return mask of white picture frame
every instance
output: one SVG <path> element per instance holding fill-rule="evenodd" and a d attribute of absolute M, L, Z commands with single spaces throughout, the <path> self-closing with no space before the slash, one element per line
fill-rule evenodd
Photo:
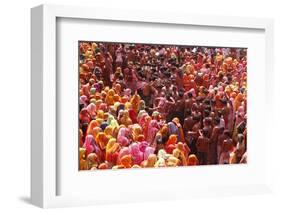
<path fill-rule="evenodd" d="M 274 101 L 270 92 L 273 87 L 272 83 L 273 73 L 273 21 L 269 19 L 246 18 L 236 17 L 224 17 L 197 15 L 181 14 L 171 14 L 167 15 L 158 11 L 153 12 L 149 11 L 116 11 L 112 9 L 104 8 L 88 8 L 67 6 L 42 5 L 31 9 L 31 55 L 32 59 L 31 74 L 31 199 L 32 203 L 43 208 L 63 206 L 87 205 L 103 203 L 139 201 L 146 200 L 173 199 L 173 196 L 165 195 L 169 190 L 172 193 L 173 186 L 169 185 L 166 190 L 162 191 L 156 187 L 153 192 L 155 194 L 163 194 L 159 196 L 145 195 L 142 193 L 137 196 L 130 196 L 126 199 L 122 199 L 122 193 L 130 193 L 133 191 L 120 191 L 121 195 L 119 197 L 112 195 L 106 195 L 106 191 L 98 200 L 96 196 L 66 195 L 58 195 L 58 168 L 57 164 L 59 158 L 57 148 L 57 92 L 59 82 L 57 78 L 57 26 L 57 20 L 60 18 L 68 19 L 95 20 L 115 20 L 123 22 L 148 23 L 152 23 L 156 25 L 168 25 L 193 26 L 234 29 L 239 30 L 247 29 L 260 30 L 264 33 L 264 67 L 263 71 L 265 87 L 264 105 L 267 109 L 267 115 L 262 122 L 270 123 L 273 113 L 273 107 Z M 260 168 L 266 177 L 253 184 L 246 183 L 244 184 L 223 184 L 216 186 L 205 187 L 200 187 L 200 183 L 194 183 L 191 190 L 192 195 L 184 193 L 189 187 L 185 187 L 179 190 L 174 198 L 196 196 L 245 194 L 269 192 L 271 186 L 270 159 L 269 153 L 266 153 L 266 164 Z M 269 127 L 266 132 L 266 148 L 270 143 Z M 145 175 L 151 171 L 134 171 L 135 175 Z M 213 167 L 201 168 L 199 172 L 209 172 Z M 182 172 L 187 168 L 180 168 Z M 159 170 L 162 176 L 164 172 Z"/>

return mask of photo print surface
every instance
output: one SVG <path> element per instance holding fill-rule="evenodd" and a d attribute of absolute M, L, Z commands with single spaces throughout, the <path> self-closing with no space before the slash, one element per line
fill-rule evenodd
<path fill-rule="evenodd" d="M 174 45 L 125 43 L 90 41 L 78 41 L 79 62 L 78 66 L 79 84 L 79 138 L 78 142 L 79 156 L 79 170 L 130 169 L 211 165 L 234 164 L 240 164 L 247 163 L 247 48 L 190 46 Z"/>

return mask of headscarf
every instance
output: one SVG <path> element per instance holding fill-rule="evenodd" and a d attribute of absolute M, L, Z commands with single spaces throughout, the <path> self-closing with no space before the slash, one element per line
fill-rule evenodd
<path fill-rule="evenodd" d="M 99 132 L 96 137 L 96 141 L 98 145 L 99 144 L 100 147 L 103 151 L 106 147 L 106 145 L 109 139 L 104 132 Z"/>
<path fill-rule="evenodd" d="M 132 106 L 133 111 L 134 109 L 135 114 L 137 114 L 139 110 L 139 106 L 141 98 L 140 97 L 138 94 L 134 94 L 130 101 L 130 102 Z"/>
<path fill-rule="evenodd" d="M 95 139 L 97 135 L 99 132 L 102 132 L 102 129 L 98 126 L 97 126 L 93 128 L 91 132 L 91 136 L 92 134 Z"/>
<path fill-rule="evenodd" d="M 108 117 L 108 121 L 107 121 L 109 126 L 111 126 L 113 128 L 118 128 L 119 126 L 118 122 L 117 121 L 114 117 L 113 115 L 109 114 Z"/>
<path fill-rule="evenodd" d="M 137 119 L 139 124 L 140 124 L 143 129 L 146 121 L 147 120 L 145 120 L 147 115 L 148 116 L 149 116 L 147 112 L 145 110 L 141 110 L 138 115 Z"/>
<path fill-rule="evenodd" d="M 90 103 L 86 108 L 87 108 L 87 110 L 92 117 L 94 117 L 96 113 L 96 105 L 94 103 Z"/>
<path fill-rule="evenodd" d="M 124 155 L 120 160 L 121 165 L 122 165 L 126 168 L 131 168 L 133 163 L 132 158 L 133 157 L 129 154 L 130 155 Z"/>
<path fill-rule="evenodd" d="M 130 127 L 133 140 L 133 141 L 137 141 L 139 135 L 142 134 L 142 129 L 140 125 L 138 124 L 134 124 Z"/>
<path fill-rule="evenodd" d="M 111 163 L 116 164 L 117 159 L 118 155 L 113 155 L 118 151 L 119 147 L 120 147 L 118 143 L 116 143 L 116 139 L 114 138 L 110 138 L 106 146 L 106 155 L 105 160 L 109 162 L 113 162 Z"/>
<path fill-rule="evenodd" d="M 93 167 L 97 168 L 99 164 L 99 159 L 96 153 L 90 153 L 87 157 L 87 159 L 88 169 L 92 169 Z"/>
<path fill-rule="evenodd" d="M 128 147 L 122 147 L 124 148 L 120 148 L 122 149 L 120 150 L 118 155 L 117 164 L 120 164 L 120 161 L 123 156 L 131 154 L 130 153 L 130 151 Z"/>
<path fill-rule="evenodd" d="M 135 143 L 132 143 L 129 147 L 130 154 L 131 154 L 133 159 L 133 163 L 139 165 L 143 160 L 144 156 L 142 152 L 141 152 L 139 148 L 139 144 Z"/>
<path fill-rule="evenodd" d="M 240 107 L 242 102 L 244 98 L 242 93 L 238 93 L 238 94 L 235 99 L 234 102 L 234 110 L 237 111 L 239 107 Z"/>
<path fill-rule="evenodd" d="M 87 135 L 85 138 L 85 143 L 84 141 L 83 148 L 87 149 L 86 150 L 86 156 L 94 151 L 94 146 L 93 148 L 94 141 L 94 137 L 91 135 Z"/>
<path fill-rule="evenodd" d="M 105 101 L 108 106 L 110 106 L 114 104 L 114 98 L 113 98 L 115 94 L 115 91 L 112 89 L 110 89 L 107 94 L 105 100 Z"/>
<path fill-rule="evenodd" d="M 122 89 L 120 84 L 118 83 L 114 85 L 116 86 L 114 88 L 116 93 L 119 95 L 121 94 L 121 89 Z"/>
<path fill-rule="evenodd" d="M 136 112 L 132 109 L 129 109 L 128 112 L 129 112 L 129 116 L 132 121 L 132 123 L 137 123 L 137 116 Z"/>
<path fill-rule="evenodd" d="M 159 167 L 166 167 L 166 163 L 165 159 L 161 158 L 158 158 L 158 159 L 154 166 L 158 168 Z"/>
<path fill-rule="evenodd" d="M 82 123 L 89 123 L 91 121 L 91 117 L 90 114 L 89 114 L 87 109 L 85 108 L 84 108 L 80 111 L 79 115 L 79 119 L 80 119 Z"/>
<path fill-rule="evenodd" d="M 113 127 L 108 125 L 109 126 L 106 126 L 105 130 L 104 128 L 104 133 L 107 135 L 113 136 L 113 130 L 114 128 Z"/>
<path fill-rule="evenodd" d="M 140 151 L 144 153 L 147 147 L 148 147 L 148 143 L 145 141 L 143 141 L 139 143 L 139 147 Z"/>
<path fill-rule="evenodd" d="M 155 150 L 155 148 L 148 146 L 147 146 L 144 153 L 144 160 L 147 160 L 149 155 L 152 154 L 154 154 Z"/>
<path fill-rule="evenodd" d="M 98 110 L 97 113 L 97 118 L 104 119 L 104 111 L 102 110 Z"/>
<path fill-rule="evenodd" d="M 117 141 L 121 146 L 125 146 L 129 145 L 129 138 L 128 140 L 127 135 L 128 129 L 127 131 L 126 127 L 121 127 L 119 130 L 117 137 Z"/>
<path fill-rule="evenodd" d="M 170 135 L 168 140 L 165 145 L 165 151 L 170 154 L 172 154 L 172 152 L 176 147 L 177 139 L 177 135 L 173 134 L 171 135 Z"/>
<path fill-rule="evenodd" d="M 93 135 L 93 130 L 94 128 L 99 126 L 99 124 L 96 120 L 92 120 L 89 124 L 87 130 L 87 135 L 90 135 L 88 134 Z"/>
<path fill-rule="evenodd" d="M 107 112 L 108 106 L 106 103 L 101 103 L 99 107 L 99 110 L 101 110 L 105 112 L 106 110 Z"/>
<path fill-rule="evenodd" d="M 102 157 L 102 153 L 101 150 L 97 144 L 96 143 L 93 136 L 92 135 L 88 135 L 85 137 L 85 141 L 83 147 L 84 148 L 86 149 L 86 155 L 90 155 L 88 154 L 95 152 L 98 157 L 100 161 Z"/>
<path fill-rule="evenodd" d="M 175 167 L 178 166 L 179 162 L 179 159 L 173 156 L 169 156 L 167 160 L 167 166 L 171 167 Z"/>
<path fill-rule="evenodd" d="M 127 127 L 132 124 L 132 121 L 129 116 L 129 112 L 126 110 L 124 110 L 124 114 L 120 120 L 121 122 L 121 124 L 123 124 Z"/>
<path fill-rule="evenodd" d="M 86 106 L 88 105 L 88 99 L 86 95 L 82 95 L 81 97 L 80 95 L 80 104 L 84 104 L 82 105 Z"/>
<path fill-rule="evenodd" d="M 149 144 L 153 144 L 155 136 L 159 129 L 159 126 L 157 121 L 155 120 L 151 120 L 148 127 L 147 138 L 147 140 Z"/>
<path fill-rule="evenodd" d="M 175 123 L 178 128 L 178 141 L 180 141 L 184 143 L 185 141 L 184 133 L 183 130 L 182 126 L 178 117 L 174 117 L 176 118 L 173 118 L 172 122 Z"/>
<path fill-rule="evenodd" d="M 154 167 L 155 164 L 157 160 L 157 158 L 155 154 L 150 154 L 147 159 L 146 164 L 144 166 L 148 168 Z"/>
<path fill-rule="evenodd" d="M 195 166 L 199 164 L 199 160 L 197 159 L 196 155 L 192 154 L 188 156 L 188 158 L 187 162 L 188 166 Z"/>

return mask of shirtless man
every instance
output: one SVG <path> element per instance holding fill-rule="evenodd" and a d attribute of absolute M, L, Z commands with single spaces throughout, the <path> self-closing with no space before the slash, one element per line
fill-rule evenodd
<path fill-rule="evenodd" d="M 207 163 L 208 155 L 209 151 L 210 139 L 207 137 L 208 133 L 208 129 L 203 127 L 202 134 L 200 130 L 200 135 L 197 140 L 196 147 L 197 145 L 198 156 L 200 165 L 206 165 Z"/>
<path fill-rule="evenodd" d="M 195 103 L 195 98 L 194 100 L 193 96 L 191 92 L 188 92 L 187 95 L 187 99 L 185 101 L 185 105 L 184 110 L 185 108 L 185 114 L 187 110 L 192 108 L 193 103 Z"/>
<path fill-rule="evenodd" d="M 186 112 L 185 117 L 183 128 L 184 128 L 184 132 L 186 133 L 193 130 L 192 129 L 192 128 L 195 123 L 194 119 L 193 121 L 192 113 L 190 109 L 188 109 L 184 112 Z"/>
<path fill-rule="evenodd" d="M 150 79 L 150 81 L 146 81 L 144 85 L 141 90 L 141 96 L 142 98 L 145 102 L 146 106 L 151 106 L 151 100 L 153 96 L 156 97 L 157 95 L 157 91 L 154 87 L 152 83 L 153 79 Z"/>
<path fill-rule="evenodd" d="M 173 119 L 175 117 L 179 118 L 181 124 L 183 125 L 184 123 L 184 119 L 185 105 L 185 101 L 183 97 L 183 95 L 184 95 L 182 91 L 181 90 L 178 94 L 178 96 L 175 102 L 176 102 L 174 107 L 171 108 L 170 114 L 169 118 L 170 117 L 169 121 Z M 173 98 L 175 98 L 174 95 Z"/>
<path fill-rule="evenodd" d="M 219 160 L 219 164 L 229 164 L 230 162 L 230 154 L 233 150 L 234 147 L 233 146 L 231 136 L 229 132 L 230 131 L 225 131 L 224 134 L 226 135 L 226 139 L 223 142 L 221 148 L 220 156 Z"/>
<path fill-rule="evenodd" d="M 199 136 L 199 131 L 201 127 L 201 122 L 200 115 L 196 114 L 194 116 L 193 114 L 193 119 L 194 125 L 192 127 L 191 131 L 188 131 L 187 134 L 187 140 L 189 144 L 188 144 L 191 150 L 191 154 L 197 154 L 197 148 L 196 143 Z"/>
<path fill-rule="evenodd" d="M 129 68 L 125 68 L 124 71 L 125 81 L 127 88 L 130 88 L 133 94 L 136 91 L 137 87 L 137 83 L 136 83 L 138 79 L 138 77 L 135 71 L 132 66 L 131 64 L 130 66 L 127 67 Z"/>
<path fill-rule="evenodd" d="M 162 94 L 161 96 L 155 99 L 155 106 L 157 107 L 151 108 L 150 107 L 150 111 L 159 111 L 157 112 L 161 113 L 163 120 L 166 120 L 166 118 L 169 113 L 170 107 L 175 105 L 175 101 L 172 97 L 168 95 Z"/>
<path fill-rule="evenodd" d="M 221 130 L 220 129 L 220 120 L 217 116 L 214 120 L 214 126 L 212 131 L 210 143 L 209 150 L 209 156 L 208 160 L 209 164 L 217 164 L 217 154 L 218 138 L 220 134 Z"/>

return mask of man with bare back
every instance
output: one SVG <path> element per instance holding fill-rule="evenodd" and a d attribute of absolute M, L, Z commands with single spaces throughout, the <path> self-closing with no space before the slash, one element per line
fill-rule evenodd
<path fill-rule="evenodd" d="M 197 140 L 196 146 L 197 146 L 198 157 L 200 165 L 206 165 L 207 163 L 208 156 L 209 150 L 210 140 L 207 135 L 208 135 L 208 129 L 205 127 L 204 129 L 203 127 L 202 134 L 200 130 L 200 135 Z"/>

